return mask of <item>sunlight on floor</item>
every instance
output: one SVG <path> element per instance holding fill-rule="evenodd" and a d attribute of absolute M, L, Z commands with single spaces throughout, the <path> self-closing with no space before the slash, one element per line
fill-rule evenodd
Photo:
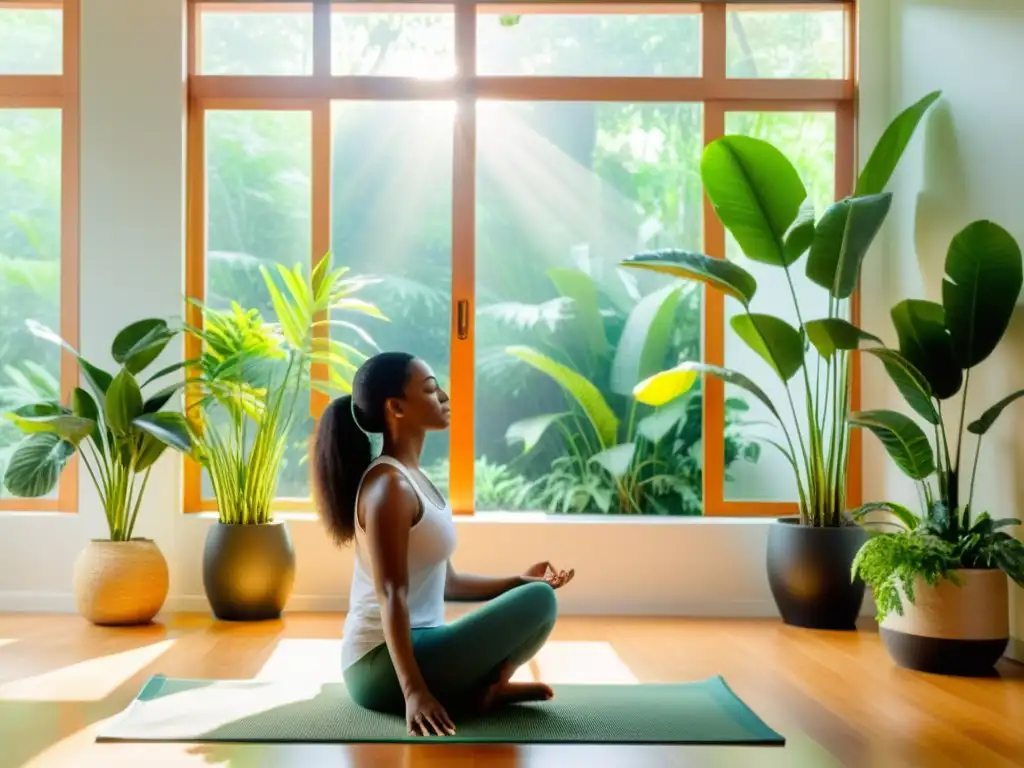
<path fill-rule="evenodd" d="M 341 641 L 332 639 L 305 639 L 283 638 L 277 644 L 272 653 L 258 673 L 253 678 L 257 680 L 295 680 L 340 681 L 342 677 L 341 668 Z"/>
<path fill-rule="evenodd" d="M 135 649 L 90 659 L 43 673 L 0 684 L 0 700 L 15 701 L 76 701 L 80 702 L 103 700 L 124 683 L 164 654 L 173 644 L 175 640 L 165 640 Z"/>

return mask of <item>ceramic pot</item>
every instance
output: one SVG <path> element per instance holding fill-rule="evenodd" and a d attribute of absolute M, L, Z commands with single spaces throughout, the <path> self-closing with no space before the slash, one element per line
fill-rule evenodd
<path fill-rule="evenodd" d="M 279 618 L 291 593 L 295 572 L 295 555 L 288 529 L 282 520 L 265 524 L 249 525 L 214 523 L 206 538 L 203 560 L 203 584 L 212 610 L 217 619 L 233 621 L 255 621 Z"/>
<path fill-rule="evenodd" d="M 889 613 L 880 625 L 880 634 L 889 654 L 899 666 L 920 671 L 946 675 L 991 676 L 995 664 L 1006 650 L 1009 640 L 1008 578 L 1003 571 L 996 569 L 961 569 L 954 572 L 960 585 L 943 578 L 934 588 L 919 578 L 914 585 L 915 600 L 912 604 L 901 590 L 904 615 Z"/>
<path fill-rule="evenodd" d="M 798 517 L 778 519 L 770 526 L 767 549 L 767 572 L 770 589 L 783 621 L 787 624 L 811 629 L 854 630 L 865 594 L 865 585 L 860 578 L 851 581 L 851 568 L 855 556 L 867 539 L 867 532 L 857 524 L 838 527 L 814 527 L 801 525 Z"/>

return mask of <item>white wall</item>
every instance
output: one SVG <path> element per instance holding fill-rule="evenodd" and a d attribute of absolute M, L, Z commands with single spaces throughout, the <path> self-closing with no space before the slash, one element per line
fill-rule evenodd
<path fill-rule="evenodd" d="M 894 184 L 894 203 L 887 227 L 887 242 L 865 273 L 865 327 L 894 341 L 886 310 L 907 295 L 939 300 L 945 253 L 953 235 L 972 220 L 987 218 L 1006 228 L 1024 245 L 1024 213 L 1019 186 L 1024 174 L 1024 152 L 1019 141 L 1024 129 L 1024 96 L 1019 87 L 1024 68 L 1024 5 L 1016 0 L 893 0 L 889 3 L 863 3 L 862 101 L 861 152 L 868 152 L 879 134 L 878 114 L 893 113 L 936 88 L 945 93 L 926 122 L 922 138 L 908 152 Z M 1024 430 L 1024 408 L 1019 404 L 1006 411 L 985 440 L 976 492 L 976 506 L 998 517 L 1024 517 L 1024 446 L 1018 437 Z M 1024 386 L 1024 310 L 1017 311 L 1002 347 L 971 376 L 967 413 L 976 415 L 1002 397 Z M 907 497 L 907 482 L 883 457 L 874 440 L 866 437 L 866 498 Z M 864 406 L 902 408 L 902 402 L 879 367 L 865 363 Z M 1012 602 L 1016 657 L 1024 660 L 1024 590 L 1014 588 Z M 966 444 L 973 454 L 973 440 Z"/>

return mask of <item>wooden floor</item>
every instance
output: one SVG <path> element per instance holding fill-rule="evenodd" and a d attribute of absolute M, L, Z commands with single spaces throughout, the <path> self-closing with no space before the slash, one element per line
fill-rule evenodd
<path fill-rule="evenodd" d="M 243 625 L 222 624 L 200 615 L 180 615 L 150 627 L 117 630 L 92 627 L 76 616 L 0 615 L 0 768 L 19 766 L 229 766 L 374 767 L 430 768 L 569 766 L 633 768 L 684 766 L 775 766 L 821 768 L 831 765 L 995 768 L 1024 765 L 1024 667 L 1003 660 L 999 679 L 969 680 L 922 675 L 894 668 L 871 627 L 857 633 L 830 633 L 793 629 L 774 621 L 564 618 L 532 667 L 521 670 L 523 677 L 539 675 L 548 682 L 623 682 L 686 681 L 722 674 L 736 693 L 788 741 L 783 748 L 430 746 L 95 744 L 96 726 L 125 708 L 148 676 L 157 672 L 180 677 L 337 679 L 340 675 L 340 615 L 294 614 L 279 622 Z"/>

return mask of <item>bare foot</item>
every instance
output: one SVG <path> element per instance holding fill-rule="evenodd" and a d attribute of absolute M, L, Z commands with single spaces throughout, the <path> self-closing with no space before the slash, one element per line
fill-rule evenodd
<path fill-rule="evenodd" d="M 483 711 L 489 711 L 509 704 L 536 701 L 545 701 L 551 699 L 554 694 L 552 688 L 546 684 L 535 682 L 511 682 L 499 680 L 488 688 L 483 697 L 481 704 Z"/>

